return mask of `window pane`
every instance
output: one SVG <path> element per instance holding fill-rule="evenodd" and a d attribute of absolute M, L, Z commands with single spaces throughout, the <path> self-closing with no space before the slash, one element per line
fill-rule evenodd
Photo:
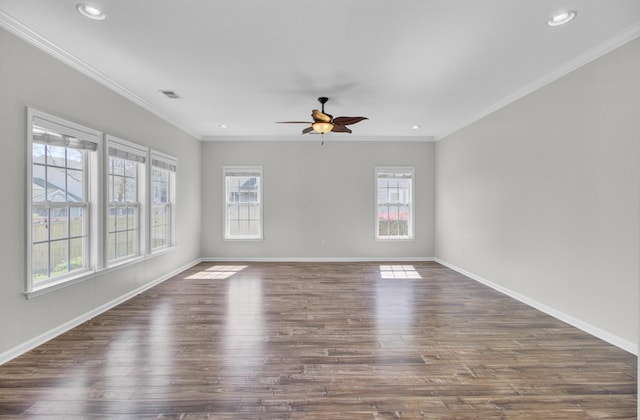
<path fill-rule="evenodd" d="M 48 209 L 38 208 L 34 208 L 32 212 L 32 241 L 37 242 L 46 241 L 48 238 Z"/>
<path fill-rule="evenodd" d="M 126 212 L 127 208 L 125 207 L 121 207 L 117 208 L 116 229 L 118 231 L 122 231 L 127 229 L 127 217 Z"/>
<path fill-rule="evenodd" d="M 33 143 L 32 147 L 32 151 L 33 155 L 32 162 L 35 164 L 45 164 L 45 153 L 46 153 L 44 144 L 34 143 Z"/>
<path fill-rule="evenodd" d="M 388 236 L 389 234 L 389 224 L 388 220 L 380 220 L 379 223 L 379 235 L 382 236 Z"/>
<path fill-rule="evenodd" d="M 32 198 L 33 202 L 41 202 L 46 201 L 45 190 L 46 181 L 45 174 L 45 167 L 40 165 L 33 165 L 32 172 Z"/>
<path fill-rule="evenodd" d="M 50 257 L 51 271 L 50 276 L 52 277 L 67 273 L 68 271 L 68 263 L 69 257 L 68 253 L 69 243 L 67 240 L 61 240 L 57 241 L 50 242 Z"/>
<path fill-rule="evenodd" d="M 127 177 L 136 177 L 136 162 L 129 160 L 124 160 L 124 175 Z"/>
<path fill-rule="evenodd" d="M 134 233 L 133 231 L 129 231 L 127 238 L 127 255 L 137 255 L 138 253 L 138 248 L 136 239 L 137 237 Z"/>
<path fill-rule="evenodd" d="M 110 157 L 111 165 L 111 172 L 112 174 L 120 176 L 124 176 L 125 172 L 124 167 L 124 160 L 120 158 Z"/>
<path fill-rule="evenodd" d="M 49 227 L 50 231 L 50 239 L 53 240 L 57 239 L 66 238 L 69 236 L 68 209 L 66 208 L 55 208 L 50 210 L 50 215 L 51 215 Z"/>
<path fill-rule="evenodd" d="M 78 202 L 84 201 L 83 196 L 83 173 L 81 170 L 69 169 L 67 172 L 67 201 Z"/>
<path fill-rule="evenodd" d="M 116 235 L 116 258 L 121 258 L 126 256 L 127 254 L 127 231 L 123 231 L 125 232 L 118 232 Z"/>
<path fill-rule="evenodd" d="M 47 200 L 52 201 L 59 202 L 66 201 L 66 171 L 64 168 L 52 167 L 47 167 Z"/>
<path fill-rule="evenodd" d="M 248 235 L 255 236 L 259 235 L 260 231 L 260 226 L 258 221 L 251 221 L 249 225 L 248 234 Z"/>
<path fill-rule="evenodd" d="M 79 269 L 84 268 L 83 249 L 83 245 L 84 239 L 80 238 L 75 239 L 70 239 L 70 269 L 71 271 Z"/>
<path fill-rule="evenodd" d="M 136 229 L 138 228 L 137 223 L 138 218 L 137 215 L 137 208 L 135 207 L 128 207 L 128 211 L 127 216 L 128 219 L 127 223 L 128 229 Z"/>
<path fill-rule="evenodd" d="M 127 202 L 131 203 L 136 202 L 137 198 L 136 187 L 136 182 L 135 178 L 126 178 L 125 181 L 125 191 L 124 200 Z"/>
<path fill-rule="evenodd" d="M 63 167 L 66 166 L 66 149 L 65 147 L 46 145 L 46 163 L 47 165 Z"/>
<path fill-rule="evenodd" d="M 116 234 L 113 232 L 108 233 L 107 249 L 107 253 L 108 257 L 107 257 L 110 261 L 115 259 L 116 257 Z"/>
<path fill-rule="evenodd" d="M 34 244 L 32 248 L 32 277 L 35 282 L 45 280 L 48 278 L 48 267 L 49 243 L 42 243 L 40 244 Z"/>
<path fill-rule="evenodd" d="M 70 237 L 80 237 L 85 235 L 85 221 L 84 217 L 85 213 L 84 209 L 80 207 L 73 207 L 69 209 L 70 213 Z"/>
<path fill-rule="evenodd" d="M 77 149 L 67 148 L 67 166 L 70 168 L 83 170 L 83 152 Z"/>
<path fill-rule="evenodd" d="M 117 208 L 113 206 L 109 206 L 108 209 L 107 231 L 109 232 L 113 232 L 116 230 L 115 225 L 116 227 L 117 212 Z"/>
<path fill-rule="evenodd" d="M 112 176 L 112 193 L 111 202 L 123 202 L 125 195 L 125 178 L 118 176 Z"/>

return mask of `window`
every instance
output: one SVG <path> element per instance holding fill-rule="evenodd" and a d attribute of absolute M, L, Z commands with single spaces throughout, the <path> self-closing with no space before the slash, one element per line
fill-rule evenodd
<path fill-rule="evenodd" d="M 414 169 L 410 167 L 377 167 L 375 171 L 376 181 L 376 223 L 375 230 L 377 239 L 413 239 L 413 185 Z"/>
<path fill-rule="evenodd" d="M 107 169 L 107 212 L 106 216 L 107 230 L 106 258 L 109 265 L 140 256 L 144 254 L 144 242 L 143 238 L 144 226 L 143 207 L 140 202 L 145 196 L 145 166 L 147 150 L 138 145 L 107 135 L 107 148 L 108 152 Z"/>
<path fill-rule="evenodd" d="M 175 205 L 177 160 L 172 157 L 152 150 L 151 155 L 151 206 L 150 211 L 151 251 L 157 251 L 175 245 L 174 233 L 175 219 Z"/>
<path fill-rule="evenodd" d="M 262 206 L 262 167 L 233 167 L 229 166 L 223 168 L 224 174 L 225 204 L 224 235 L 225 239 L 234 239 L 259 240 L 263 239 Z"/>
<path fill-rule="evenodd" d="M 31 151 L 29 155 L 28 169 L 31 180 L 28 201 L 30 209 L 28 233 L 29 242 L 27 292 L 77 278 L 95 269 L 98 263 L 96 242 L 91 242 L 92 233 L 97 233 L 97 212 L 99 197 L 99 184 L 97 176 L 101 140 L 100 133 L 90 129 L 29 108 L 28 113 L 29 123 L 28 146 Z"/>

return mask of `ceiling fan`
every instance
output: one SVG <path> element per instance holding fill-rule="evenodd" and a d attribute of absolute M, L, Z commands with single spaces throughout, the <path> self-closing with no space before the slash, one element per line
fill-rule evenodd
<path fill-rule="evenodd" d="M 324 113 L 324 104 L 330 99 L 326 97 L 319 97 L 317 101 L 321 103 L 322 107 L 321 111 L 316 109 L 312 110 L 312 114 L 313 122 L 303 121 L 280 121 L 276 123 L 301 124 L 310 124 L 310 127 L 303 129 L 302 134 L 306 134 L 312 132 L 312 131 L 320 134 L 324 134 L 328 132 L 345 133 L 352 133 L 352 130 L 346 126 L 351 125 L 367 119 L 366 117 L 346 117 L 342 116 L 334 118 L 332 115 Z"/>

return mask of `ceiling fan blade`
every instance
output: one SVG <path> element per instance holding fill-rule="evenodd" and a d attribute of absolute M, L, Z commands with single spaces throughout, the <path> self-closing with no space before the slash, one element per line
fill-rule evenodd
<path fill-rule="evenodd" d="M 331 131 L 335 133 L 352 133 L 352 130 L 347 127 L 343 125 L 334 123 L 334 126 L 332 130 Z"/>
<path fill-rule="evenodd" d="M 305 128 L 302 132 L 302 134 L 306 134 L 314 130 L 313 129 L 312 127 L 307 127 L 309 128 Z"/>
<path fill-rule="evenodd" d="M 311 122 L 305 121 L 278 121 L 275 123 L 293 124 L 312 124 Z"/>
<path fill-rule="evenodd" d="M 336 124 L 345 125 L 349 125 L 357 123 L 368 118 L 364 117 L 346 117 L 342 116 L 334 119 L 334 123 Z"/>
<path fill-rule="evenodd" d="M 314 120 L 314 122 L 331 122 L 332 117 L 330 115 L 314 109 L 311 115 Z"/>

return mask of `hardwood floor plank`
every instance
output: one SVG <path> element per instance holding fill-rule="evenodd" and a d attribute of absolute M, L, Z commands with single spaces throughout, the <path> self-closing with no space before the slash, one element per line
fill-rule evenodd
<path fill-rule="evenodd" d="M 367 419 L 406 418 L 557 419 L 636 418 L 637 396 L 636 357 L 435 263 L 391 264 L 355 263 L 261 263 L 239 264 L 231 263 L 202 263 L 0 367 L 0 418 L 200 419 L 275 418 Z M 420 278 L 385 278 L 392 274 Z"/>

